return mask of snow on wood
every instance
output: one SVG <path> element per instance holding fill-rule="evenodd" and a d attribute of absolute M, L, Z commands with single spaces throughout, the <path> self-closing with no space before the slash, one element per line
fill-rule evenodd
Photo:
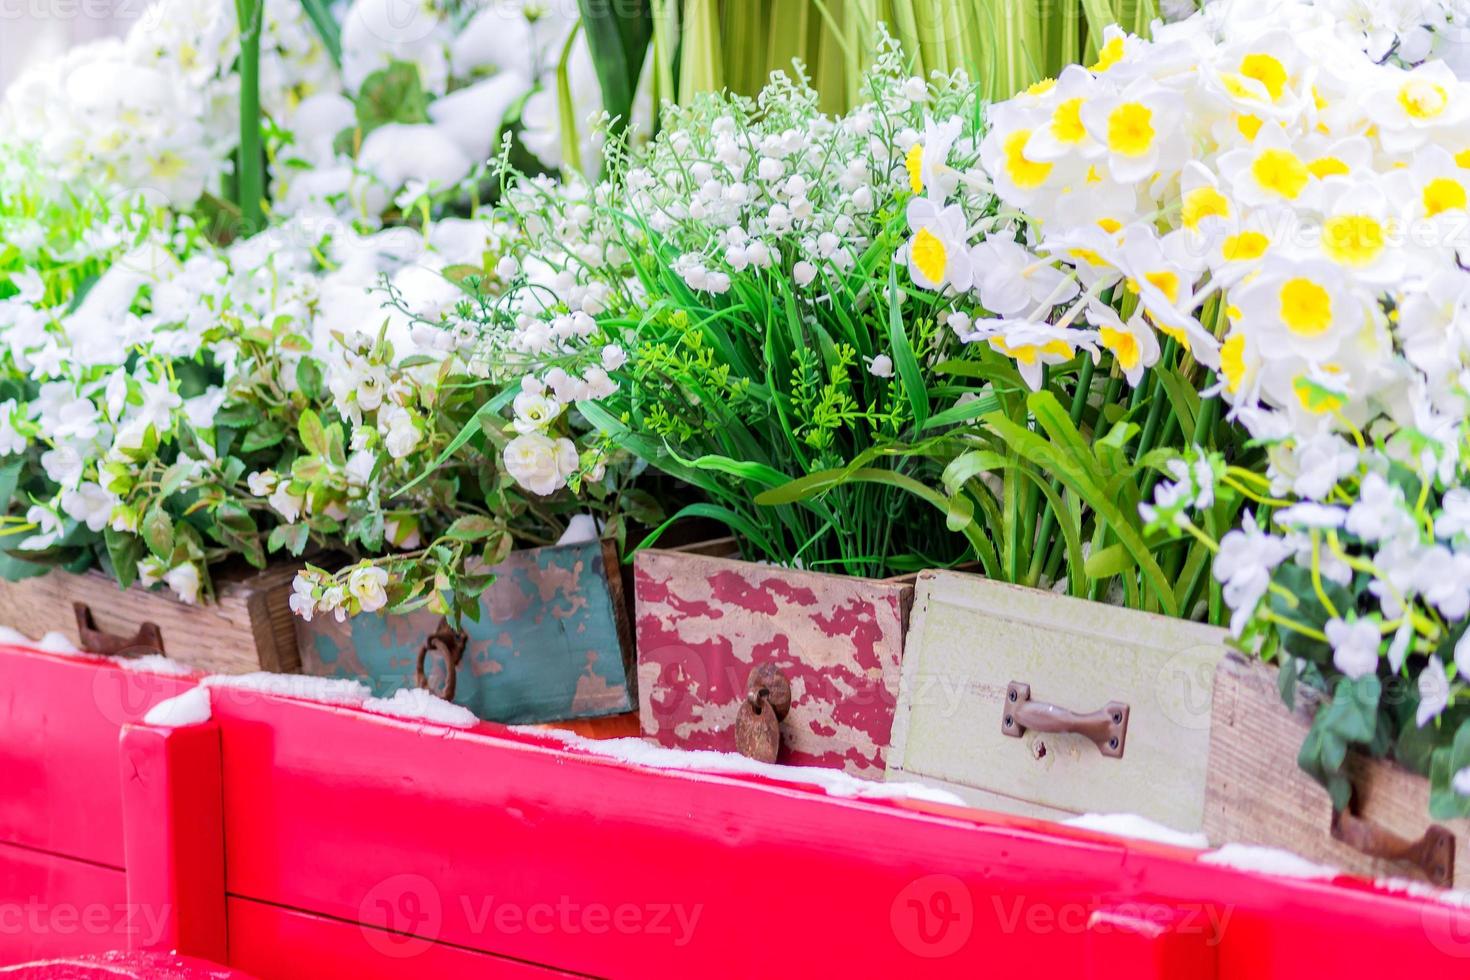
<path fill-rule="evenodd" d="M 192 688 L 178 695 L 160 702 L 151 708 L 144 717 L 144 724 L 169 728 L 175 728 L 204 723 L 212 718 L 209 690 L 205 687 L 201 686 Z"/>
<path fill-rule="evenodd" d="M 74 643 L 63 633 L 56 631 L 47 632 L 35 645 L 36 649 L 46 652 L 68 654 L 80 652 Z"/>
<path fill-rule="evenodd" d="M 361 706 L 369 712 L 406 720 L 420 720 L 460 728 L 470 728 L 478 724 L 479 719 L 467 709 L 444 700 L 421 688 L 404 688 L 395 692 L 391 698 L 368 698 Z"/>
<path fill-rule="evenodd" d="M 1201 863 L 1278 876 L 1306 879 L 1333 879 L 1341 874 L 1339 869 L 1327 865 L 1317 864 L 1289 851 L 1276 848 L 1231 843 L 1201 855 L 1198 859 Z"/>
<path fill-rule="evenodd" d="M 532 726 L 514 726 L 514 730 L 528 732 L 558 741 L 570 748 L 647 767 L 717 773 L 756 775 L 775 780 L 815 785 L 831 796 L 888 799 L 911 799 L 962 806 L 963 800 L 949 792 L 913 783 L 882 783 L 856 778 L 840 770 L 812 767 L 793 767 L 761 763 L 737 754 L 705 750 L 682 750 L 661 747 L 637 738 L 599 740 L 587 739 L 571 733 Z"/>
<path fill-rule="evenodd" d="M 563 545 L 579 544 L 597 540 L 599 535 L 599 530 L 595 518 L 589 514 L 577 514 L 571 518 L 566 529 L 556 542 L 558 546 Z"/>
<path fill-rule="evenodd" d="M 137 657 L 100 657 L 98 658 L 115 664 L 119 667 L 127 670 L 166 675 L 186 675 L 194 673 L 193 668 L 176 660 L 157 654 L 149 654 Z"/>
<path fill-rule="evenodd" d="M 360 705 L 371 697 L 371 691 L 366 685 L 356 680 L 313 677 L 304 675 L 280 674 L 265 672 L 234 675 L 211 675 L 202 679 L 201 684 L 209 687 L 251 692 L 317 701 L 332 704 Z"/>
<path fill-rule="evenodd" d="M 1210 846 L 1204 834 L 1182 832 L 1135 814 L 1125 813 L 1097 814 L 1090 813 L 1062 821 L 1064 825 L 1133 839 L 1150 841 L 1187 848 L 1204 849 Z"/>

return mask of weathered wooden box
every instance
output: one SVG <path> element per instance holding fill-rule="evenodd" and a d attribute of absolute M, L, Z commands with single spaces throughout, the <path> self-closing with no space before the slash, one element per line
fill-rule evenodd
<path fill-rule="evenodd" d="M 1084 813 L 1136 813 L 1181 831 L 1198 831 L 1202 825 L 1214 669 L 1224 653 L 1224 631 L 953 572 L 923 572 L 918 576 L 912 626 L 907 643 L 888 771 L 890 778 L 923 780 L 948 788 L 975 805 L 1004 812 L 1060 819 Z"/>
<path fill-rule="evenodd" d="M 1300 697 L 1294 712 L 1287 709 L 1278 691 L 1277 668 L 1232 653 L 1220 665 L 1214 688 L 1209 772 L 1205 800 L 1204 830 L 1213 843 L 1235 842 L 1279 847 L 1348 872 L 1371 877 L 1415 877 L 1461 888 L 1470 887 L 1470 819 L 1433 824 L 1428 814 L 1429 780 L 1392 763 L 1355 754 L 1348 756 L 1355 796 L 1345 818 L 1350 826 L 1334 825 L 1333 806 L 1325 789 L 1296 765 L 1297 755 L 1311 724 L 1312 705 Z M 1368 842 L 1376 854 L 1354 847 L 1351 841 Z M 1409 861 L 1386 856 L 1396 850 Z"/>
<path fill-rule="evenodd" d="M 594 541 L 516 551 L 494 569 L 497 577 L 482 595 L 480 620 L 463 622 L 465 644 L 455 673 L 451 700 L 487 720 L 519 724 L 605 716 L 634 709 L 631 637 L 615 544 Z M 340 623 L 328 616 L 308 621 L 296 620 L 304 672 L 312 675 L 359 679 L 381 696 L 416 685 L 421 648 L 443 625 L 440 615 L 422 611 L 407 615 L 359 615 Z M 437 653 L 424 658 L 425 682 L 435 691 L 448 693 L 445 658 Z"/>
<path fill-rule="evenodd" d="M 791 708 L 780 724 L 780 763 L 838 768 L 863 778 L 882 779 L 886 762 L 912 587 L 907 583 L 872 580 L 779 568 L 688 551 L 643 550 L 634 557 L 640 722 L 644 735 L 667 747 L 735 751 L 734 722 L 746 699 L 748 678 L 755 667 L 769 664 L 784 674 L 791 689 Z"/>
<path fill-rule="evenodd" d="M 224 570 L 215 575 L 216 602 L 198 605 L 185 604 L 162 587 L 150 590 L 137 585 L 124 589 L 100 569 L 78 574 L 57 570 L 19 581 L 0 581 L 0 623 L 35 639 L 55 630 L 63 633 L 83 650 L 134 655 L 158 651 L 187 665 L 215 673 L 237 674 L 256 671 L 297 672 L 300 664 L 289 599 L 297 565 L 284 564 L 258 571 L 246 568 Z"/>

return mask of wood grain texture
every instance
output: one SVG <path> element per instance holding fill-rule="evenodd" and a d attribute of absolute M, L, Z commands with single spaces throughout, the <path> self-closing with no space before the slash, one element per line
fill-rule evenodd
<path fill-rule="evenodd" d="M 734 751 L 733 727 L 753 667 L 770 662 L 786 675 L 792 690 L 792 708 L 781 724 L 780 763 L 839 768 L 859 777 L 882 779 L 888 749 L 911 589 L 910 585 L 779 568 L 687 551 L 644 550 L 635 555 L 636 609 L 640 717 L 644 734 L 665 747 Z"/>
<path fill-rule="evenodd" d="M 1224 652 L 1223 632 L 1195 624 L 1055 595 L 954 572 L 924 572 L 919 576 L 888 770 L 889 779 L 917 778 L 949 788 L 973 804 L 1007 812 L 1054 819 L 1089 812 L 1134 812 L 1184 832 L 1201 828 L 1213 670 Z M 1029 683 L 1031 699 L 1086 714 L 1116 700 L 1130 706 L 1123 758 L 1104 758 L 1094 743 L 1078 734 L 1028 731 L 1019 739 L 1001 733 L 1008 684 Z"/>
<path fill-rule="evenodd" d="M 186 605 L 164 589 L 149 590 L 137 585 L 124 590 L 99 569 L 77 575 L 59 570 L 17 582 L 0 582 L 0 623 L 35 639 L 55 630 L 80 643 L 73 607 L 77 601 L 90 607 L 98 630 L 131 637 L 145 621 L 160 627 L 167 656 L 211 673 L 237 674 L 263 670 L 286 673 L 299 672 L 300 662 L 288 600 L 297 565 L 275 565 L 263 571 L 247 570 L 226 571 L 216 578 L 217 602 L 201 605 Z"/>
<path fill-rule="evenodd" d="M 1296 711 L 1288 711 L 1278 692 L 1277 668 L 1233 654 L 1222 661 L 1216 676 L 1204 829 L 1212 843 L 1236 842 L 1285 848 L 1311 860 L 1369 877 L 1421 877 L 1413 867 L 1368 857 L 1331 837 L 1332 803 L 1325 789 L 1296 765 L 1296 757 L 1311 725 L 1312 707 L 1299 697 Z M 1393 763 L 1353 754 L 1349 759 L 1359 816 L 1405 838 L 1417 839 L 1432 822 L 1428 815 L 1429 781 Z M 1470 888 L 1470 819 L 1440 822 L 1456 836 L 1455 888 Z"/>

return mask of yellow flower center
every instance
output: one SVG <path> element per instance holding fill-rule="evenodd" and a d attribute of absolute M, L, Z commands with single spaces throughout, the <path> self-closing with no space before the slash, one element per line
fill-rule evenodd
<path fill-rule="evenodd" d="M 1110 40 L 1100 49 L 1098 60 L 1091 67 L 1091 71 L 1098 73 L 1105 72 L 1119 62 L 1124 57 L 1124 42 L 1122 37 L 1115 37 Z"/>
<path fill-rule="evenodd" d="M 1031 189 L 1039 186 L 1045 182 L 1052 170 L 1052 163 L 1036 162 L 1025 157 L 1024 149 L 1030 137 L 1030 130 L 1018 130 L 1007 137 L 1004 142 L 1005 168 L 1007 175 L 1018 188 Z"/>
<path fill-rule="evenodd" d="M 1117 218 L 1105 217 L 1097 220 L 1096 225 L 1109 234 L 1116 234 L 1122 227 L 1122 223 Z"/>
<path fill-rule="evenodd" d="M 1338 158 L 1330 156 L 1324 156 L 1310 163 L 1307 168 L 1311 174 L 1319 179 L 1324 179 L 1329 176 L 1336 175 L 1345 175 L 1350 172 L 1348 166 Z"/>
<path fill-rule="evenodd" d="M 943 283 L 947 267 L 947 251 L 943 242 L 927 228 L 921 228 L 915 235 L 910 246 L 910 252 L 915 266 L 930 282 Z"/>
<path fill-rule="evenodd" d="M 1325 221 L 1323 226 L 1322 247 L 1329 257 L 1341 264 L 1354 267 L 1362 267 L 1370 264 L 1383 252 L 1386 242 L 1385 228 L 1381 222 L 1369 215 L 1350 214 L 1335 216 Z"/>
<path fill-rule="evenodd" d="M 1250 261 L 1261 257 L 1269 246 L 1269 240 L 1262 232 L 1246 231 L 1227 237 L 1222 245 L 1222 257 L 1227 261 Z"/>
<path fill-rule="evenodd" d="M 1454 160 L 1459 167 L 1465 169 L 1470 169 L 1470 149 L 1466 149 L 1458 152 L 1454 155 Z"/>
<path fill-rule="evenodd" d="M 1053 135 L 1060 143 L 1073 144 L 1081 142 L 1086 134 L 1080 118 L 1080 110 L 1084 100 L 1079 97 L 1066 100 L 1059 104 L 1053 114 L 1050 126 Z"/>
<path fill-rule="evenodd" d="M 1229 204 L 1225 196 L 1213 187 L 1203 186 L 1189 191 L 1184 195 L 1181 219 L 1185 228 L 1195 231 L 1204 219 L 1211 217 L 1225 218 L 1229 216 Z"/>
<path fill-rule="evenodd" d="M 1138 342 L 1131 332 L 1103 326 L 1098 333 L 1104 347 L 1113 352 L 1120 365 L 1126 370 L 1132 370 L 1140 364 L 1141 352 Z"/>
<path fill-rule="evenodd" d="M 1407 115 L 1412 119 L 1425 120 L 1436 118 L 1446 110 L 1448 103 L 1448 94 L 1444 87 L 1438 84 L 1419 79 L 1408 82 L 1401 87 L 1398 94 L 1398 102 Z"/>
<path fill-rule="evenodd" d="M 1288 199 L 1296 199 L 1309 180 L 1309 172 L 1298 157 L 1289 150 L 1273 148 L 1262 152 L 1251 165 L 1252 175 L 1259 186 L 1268 191 Z"/>
<path fill-rule="evenodd" d="M 1452 179 L 1443 177 L 1433 179 L 1426 184 L 1422 193 L 1422 198 L 1426 216 L 1433 217 L 1448 210 L 1465 209 L 1467 205 L 1467 194 L 1464 185 Z"/>
<path fill-rule="evenodd" d="M 1316 337 L 1326 332 L 1332 325 L 1332 304 L 1329 292 L 1320 285 L 1306 278 L 1297 277 L 1289 280 L 1282 286 L 1279 297 L 1282 322 L 1295 334 L 1305 337 Z"/>
<path fill-rule="evenodd" d="M 1237 129 L 1242 136 L 1249 141 L 1254 140 L 1263 123 L 1262 119 L 1254 115 L 1244 114 L 1238 114 L 1235 119 Z"/>
<path fill-rule="evenodd" d="M 1055 87 L 1057 81 L 1052 78 L 1047 78 L 1039 81 L 1028 87 L 1026 91 L 1028 95 L 1037 96 L 1043 95 Z"/>
<path fill-rule="evenodd" d="M 1287 79 L 1287 72 L 1279 60 L 1269 54 L 1255 53 L 1246 55 L 1241 61 L 1239 69 L 1241 75 L 1256 80 L 1264 86 L 1273 101 L 1279 100 L 1283 94 Z"/>
<path fill-rule="evenodd" d="M 922 171 L 923 157 L 923 147 L 921 143 L 915 143 L 908 151 L 905 157 L 905 166 L 908 174 L 910 189 L 915 194 L 921 193 L 923 189 Z"/>
<path fill-rule="evenodd" d="M 1108 150 L 1123 156 L 1136 157 L 1144 155 L 1152 146 L 1155 133 L 1152 123 L 1152 111 L 1146 106 L 1137 102 L 1121 104 L 1110 113 L 1108 121 Z"/>
<path fill-rule="evenodd" d="M 1178 302 L 1180 283 L 1179 275 L 1171 271 L 1146 272 L 1143 278 L 1162 293 L 1171 304 Z"/>
<path fill-rule="evenodd" d="M 1225 340 L 1221 347 L 1220 354 L 1221 371 L 1224 377 L 1227 391 L 1233 394 L 1238 391 L 1244 379 L 1246 368 L 1244 355 L 1245 349 L 1245 335 L 1240 332 L 1232 332 Z"/>

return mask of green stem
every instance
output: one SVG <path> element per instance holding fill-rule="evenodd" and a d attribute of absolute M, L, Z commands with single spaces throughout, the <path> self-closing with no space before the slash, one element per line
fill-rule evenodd
<path fill-rule="evenodd" d="M 261 116 L 259 82 L 260 36 L 264 5 L 263 0 L 236 0 L 236 10 L 241 35 L 239 63 L 240 91 L 239 110 L 240 132 L 238 159 L 238 198 L 244 234 L 251 236 L 263 228 L 264 168 L 261 135 Z"/>

